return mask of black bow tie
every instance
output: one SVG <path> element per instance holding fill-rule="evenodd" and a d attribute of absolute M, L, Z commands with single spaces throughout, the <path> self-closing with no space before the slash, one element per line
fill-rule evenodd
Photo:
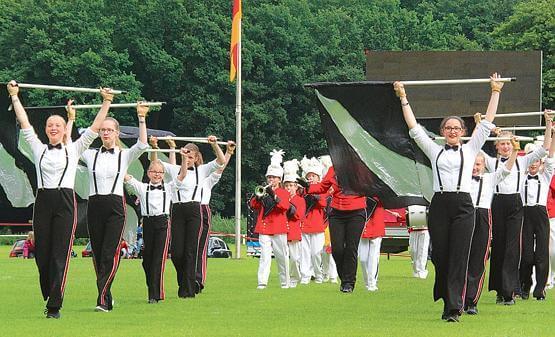
<path fill-rule="evenodd" d="M 472 176 L 472 180 L 473 179 L 476 181 L 480 181 L 481 179 L 481 177 L 479 176 Z"/>
<path fill-rule="evenodd" d="M 457 151 L 459 147 L 459 145 L 454 145 L 452 146 L 448 144 L 445 144 L 444 148 L 446 149 L 444 150 L 450 150 Z"/>
<path fill-rule="evenodd" d="M 534 179 L 539 181 L 539 179 L 537 175 L 534 176 L 528 175 L 527 179 L 529 180 Z"/>
<path fill-rule="evenodd" d="M 49 144 L 47 144 L 48 148 L 48 150 L 57 149 L 62 149 L 62 145 L 63 144 L 59 143 L 55 145 Z"/>
<path fill-rule="evenodd" d="M 101 153 L 107 152 L 113 154 L 114 154 L 114 148 L 106 149 L 108 148 L 102 147 L 101 148 Z"/>
<path fill-rule="evenodd" d="M 504 163 L 505 162 L 510 158 L 501 157 L 500 160 L 500 161 Z"/>
<path fill-rule="evenodd" d="M 158 189 L 159 190 L 163 190 L 163 186 L 161 185 L 153 186 L 155 185 L 150 185 L 149 188 L 149 190 L 154 190 Z"/>
<path fill-rule="evenodd" d="M 188 170 L 194 171 L 196 169 L 193 167 L 189 167 Z"/>

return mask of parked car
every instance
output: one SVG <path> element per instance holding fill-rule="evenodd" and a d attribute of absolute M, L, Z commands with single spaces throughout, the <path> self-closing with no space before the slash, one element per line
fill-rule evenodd
<path fill-rule="evenodd" d="M 232 253 L 225 241 L 224 241 L 220 238 L 211 236 L 209 239 L 208 246 L 207 256 L 209 257 L 216 258 L 230 258 L 232 257 Z"/>
<path fill-rule="evenodd" d="M 9 257 L 22 257 L 23 255 L 23 248 L 25 241 L 25 239 L 19 239 L 21 240 L 17 240 L 12 247 L 12 248 L 9 253 Z"/>
<path fill-rule="evenodd" d="M 82 257 L 92 257 L 92 250 L 90 241 L 89 241 L 86 246 L 83 250 L 82 253 Z"/>

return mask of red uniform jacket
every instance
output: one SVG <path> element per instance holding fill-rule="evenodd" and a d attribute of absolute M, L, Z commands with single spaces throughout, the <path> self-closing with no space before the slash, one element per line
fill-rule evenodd
<path fill-rule="evenodd" d="M 385 236 L 385 224 L 384 217 L 386 212 L 381 202 L 376 198 L 375 198 L 378 202 L 374 211 L 372 215 L 366 223 L 361 237 L 367 239 L 371 239 Z"/>
<path fill-rule="evenodd" d="M 549 218 L 554 218 L 555 216 L 555 176 L 554 176 L 551 181 L 547 199 L 547 209 Z"/>
<path fill-rule="evenodd" d="M 342 190 L 338 184 L 333 166 L 329 168 L 329 169 L 325 177 L 320 183 L 314 184 L 309 186 L 308 193 L 313 194 L 320 194 L 328 192 L 329 188 L 333 187 L 331 207 L 338 210 L 348 211 L 351 210 L 357 210 L 366 208 L 366 197 L 362 196 L 350 195 L 343 194 Z"/>
<path fill-rule="evenodd" d="M 301 241 L 301 230 L 302 224 L 305 219 L 306 206 L 304 198 L 303 198 L 298 195 L 294 195 L 290 200 L 290 203 L 295 206 L 296 210 L 292 218 L 288 220 L 288 233 L 287 237 L 288 241 Z"/>
<path fill-rule="evenodd" d="M 289 192 L 282 188 L 278 188 L 274 190 L 276 198 L 277 204 L 268 215 L 264 218 L 264 212 L 262 203 L 254 198 L 251 199 L 250 206 L 254 209 L 258 210 L 258 216 L 255 228 L 255 232 L 259 234 L 269 235 L 280 234 L 287 234 L 287 221 L 286 212 L 289 207 Z"/>
<path fill-rule="evenodd" d="M 306 214 L 306 218 L 302 225 L 302 233 L 323 233 L 327 226 L 325 213 L 325 209 L 327 205 L 327 198 L 329 195 L 329 193 L 322 194 L 313 194 L 319 198 L 311 209 Z"/>

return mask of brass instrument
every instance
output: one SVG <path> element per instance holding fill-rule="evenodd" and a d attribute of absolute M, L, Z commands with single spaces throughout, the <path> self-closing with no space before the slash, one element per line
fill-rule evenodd
<path fill-rule="evenodd" d="M 266 186 L 260 185 L 256 186 L 255 189 L 255 193 L 254 191 L 255 196 L 260 197 L 262 197 L 267 194 L 265 189 L 273 185 L 271 184 L 267 184 Z"/>

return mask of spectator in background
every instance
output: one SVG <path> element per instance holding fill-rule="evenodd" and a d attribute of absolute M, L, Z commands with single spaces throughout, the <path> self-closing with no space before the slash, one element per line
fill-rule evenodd
<path fill-rule="evenodd" d="M 30 258 L 34 258 L 35 254 L 35 244 L 34 233 L 33 231 L 29 231 L 28 235 L 24 243 L 23 248 L 23 258 L 26 259 Z"/>

